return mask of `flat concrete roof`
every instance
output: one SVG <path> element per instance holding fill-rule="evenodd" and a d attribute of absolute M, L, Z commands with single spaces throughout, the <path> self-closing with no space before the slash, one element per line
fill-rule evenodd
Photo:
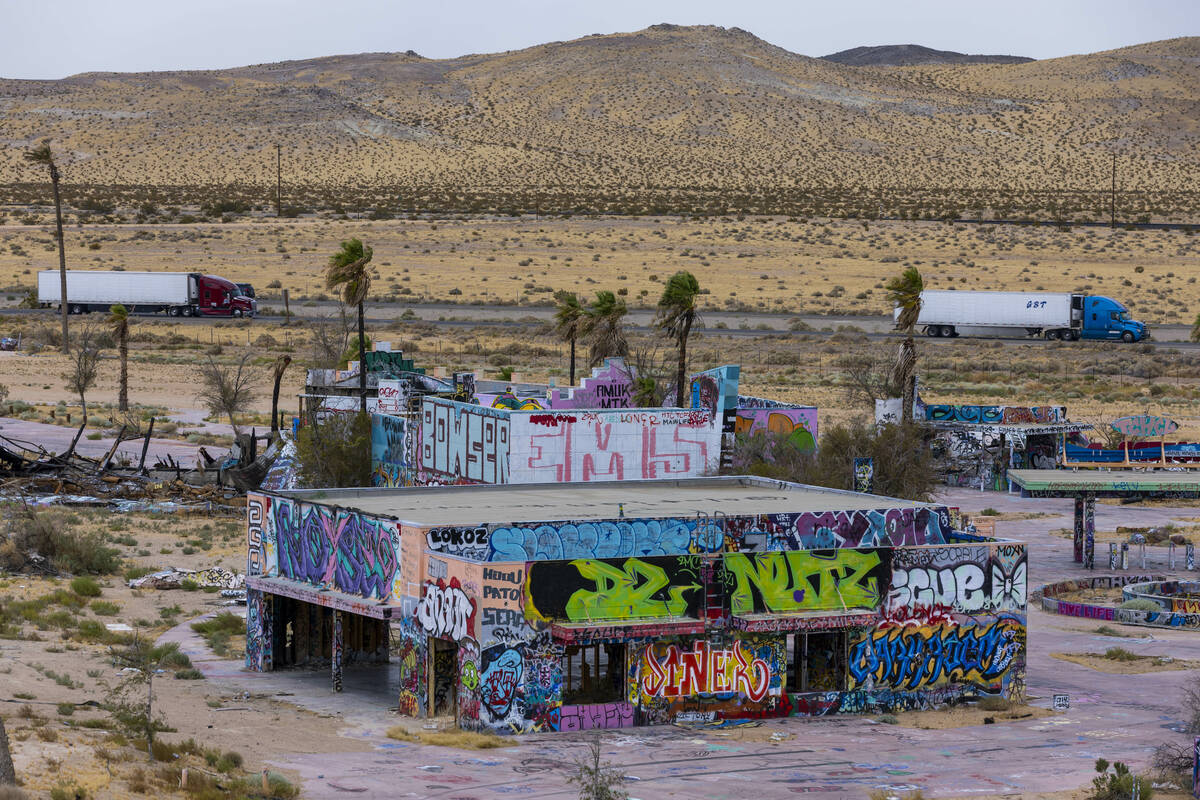
<path fill-rule="evenodd" d="M 1071 495 L 1088 493 L 1153 494 L 1200 494 L 1200 474 L 1188 471 L 1088 470 L 1084 471 L 1066 470 L 1036 470 L 1021 469 L 1008 471 L 1007 475 L 1012 482 L 1029 492 Z"/>
<path fill-rule="evenodd" d="M 371 515 L 394 518 L 415 526 L 464 525 L 495 523 L 576 520 L 611 520 L 621 516 L 620 504 L 626 518 L 690 517 L 717 512 L 727 515 L 933 507 L 925 503 L 742 476 L 650 481 L 357 489 L 306 490 L 274 493 L 300 500 L 357 510 Z"/>

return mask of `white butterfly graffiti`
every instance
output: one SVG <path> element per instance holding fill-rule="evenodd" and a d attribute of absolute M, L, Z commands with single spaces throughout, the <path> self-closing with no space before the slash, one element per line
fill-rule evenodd
<path fill-rule="evenodd" d="M 1011 573 L 1005 571 L 1000 564 L 992 562 L 992 593 L 993 605 L 998 608 L 1024 609 L 1026 605 L 1026 583 L 1027 571 L 1026 562 L 1022 561 L 1015 566 Z"/>

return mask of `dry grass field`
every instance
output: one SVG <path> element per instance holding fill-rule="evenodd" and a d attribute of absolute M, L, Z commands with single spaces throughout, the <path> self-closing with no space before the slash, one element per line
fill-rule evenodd
<path fill-rule="evenodd" d="M 1188 231 L 1045 227 L 890 221 L 801 220 L 779 217 L 518 219 L 453 217 L 441 219 L 375 221 L 335 219 L 263 220 L 215 224 L 71 224 L 66 232 L 69 269 L 201 271 L 255 284 L 261 306 L 279 307 L 280 289 L 287 288 L 294 304 L 323 297 L 322 270 L 342 239 L 356 235 L 375 248 L 373 297 L 378 300 L 526 305 L 551 302 L 554 289 L 568 289 L 590 299 L 599 288 L 617 291 L 633 307 L 656 304 L 664 281 L 679 268 L 692 271 L 706 290 L 705 308 L 813 314 L 885 314 L 889 311 L 881 285 L 907 265 L 917 265 L 930 288 L 1080 291 L 1111 296 L 1127 304 L 1138 318 L 1151 323 L 1190 323 L 1200 309 L 1200 236 Z M 36 271 L 58 267 L 52 226 L 0 224 L 0 285 L 13 302 L 36 284 Z"/>
<path fill-rule="evenodd" d="M 591 36 L 503 53 L 431 61 L 412 53 L 359 54 L 212 71 L 79 75 L 59 81 L 0 81 L 0 169 L 11 202 L 45 202 L 35 183 L 45 177 L 19 157 L 31 144 L 50 136 L 61 154 L 68 200 L 77 204 L 213 202 L 234 197 L 260 206 L 272 199 L 278 145 L 282 148 L 287 202 L 322 208 L 509 210 L 605 208 L 652 214 L 654 209 L 916 216 L 970 214 L 1104 219 L 1113 154 L 1120 160 L 1119 188 L 1126 218 L 1191 219 L 1196 209 L 1200 124 L 1200 38 L 1183 38 L 1023 64 L 855 68 L 791 53 L 737 28 L 657 26 L 642 31 Z"/>

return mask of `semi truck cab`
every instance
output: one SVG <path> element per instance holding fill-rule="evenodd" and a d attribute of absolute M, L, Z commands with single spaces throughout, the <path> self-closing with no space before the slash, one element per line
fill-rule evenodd
<path fill-rule="evenodd" d="M 1146 337 L 1146 327 L 1144 323 L 1132 319 L 1129 311 L 1124 305 L 1110 298 L 1101 296 L 1088 296 L 1084 298 L 1081 334 L 1083 339 L 1107 339 L 1128 342 L 1140 341 Z"/>

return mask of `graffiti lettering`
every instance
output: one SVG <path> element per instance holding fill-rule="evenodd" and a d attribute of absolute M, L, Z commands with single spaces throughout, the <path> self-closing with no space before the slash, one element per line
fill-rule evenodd
<path fill-rule="evenodd" d="M 851 644 L 849 669 L 852 688 L 870 686 L 914 689 L 946 683 L 972 682 L 988 686 L 995 685 L 1014 663 L 1022 647 L 1022 627 L 1019 621 L 1005 617 L 989 625 L 919 627 L 903 627 L 870 631 L 863 638 Z"/>
<path fill-rule="evenodd" d="M 734 614 L 858 608 L 875 608 L 880 604 L 891 553 L 886 549 L 864 550 L 840 549 L 826 553 L 811 551 L 759 553 L 755 554 L 729 553 L 723 559 L 724 572 L 732 576 L 731 609 Z"/>
<path fill-rule="evenodd" d="M 966 612 L 981 610 L 990 603 L 990 598 L 984 590 L 986 575 L 981 565 L 967 563 L 956 567 L 936 568 L 893 568 L 892 584 L 888 599 L 890 607 L 920 606 L 948 606 Z"/>
<path fill-rule="evenodd" d="M 475 604 L 458 585 L 457 578 L 451 578 L 450 585 L 445 585 L 442 581 L 425 583 L 424 594 L 414 614 L 428 635 L 445 636 L 457 641 L 474 633 Z"/>
<path fill-rule="evenodd" d="M 656 645 L 650 644 L 644 648 L 642 656 L 642 678 L 639 685 L 641 692 L 648 697 L 680 698 L 706 694 L 741 693 L 756 703 L 766 696 L 771 677 L 769 664 L 744 647 L 740 641 L 734 643 L 733 650 L 711 649 L 707 641 L 695 641 L 691 651 L 683 651 L 673 644 L 668 645 L 661 660 L 655 653 Z"/>
<path fill-rule="evenodd" d="M 481 557 L 488 553 L 489 531 L 485 526 L 461 528 L 432 528 L 426 535 L 428 545 L 431 550 L 472 558 Z"/>
<path fill-rule="evenodd" d="M 399 536 L 394 523 L 368 518 L 356 512 L 341 511 L 274 498 L 272 515 L 277 541 L 280 576 L 336 589 L 366 597 L 390 599 L 399 566 Z"/>
<path fill-rule="evenodd" d="M 687 591 L 701 587 L 695 583 L 679 586 L 669 586 L 669 580 L 663 568 L 638 559 L 628 559 L 621 569 L 598 560 L 576 560 L 571 563 L 583 577 L 595 581 L 595 591 L 577 590 L 566 604 L 567 617 L 572 621 L 648 617 L 681 616 L 686 610 L 688 604 L 683 595 Z M 667 596 L 664 600 L 660 595 L 665 588 Z"/>
<path fill-rule="evenodd" d="M 422 407 L 421 442 L 421 468 L 439 480 L 447 478 L 494 484 L 509 483 L 509 419 L 505 413 L 477 406 L 425 397 Z"/>
<path fill-rule="evenodd" d="M 480 675 L 479 699 L 482 706 L 494 720 L 501 720 L 508 715 L 522 681 L 524 669 L 521 652 L 511 648 L 506 648 L 493 660 L 489 663 Z"/>
<path fill-rule="evenodd" d="M 573 731 L 597 729 L 611 729 L 632 727 L 634 723 L 633 706 L 628 703 L 605 703 L 589 705 L 562 706 L 559 731 Z"/>

